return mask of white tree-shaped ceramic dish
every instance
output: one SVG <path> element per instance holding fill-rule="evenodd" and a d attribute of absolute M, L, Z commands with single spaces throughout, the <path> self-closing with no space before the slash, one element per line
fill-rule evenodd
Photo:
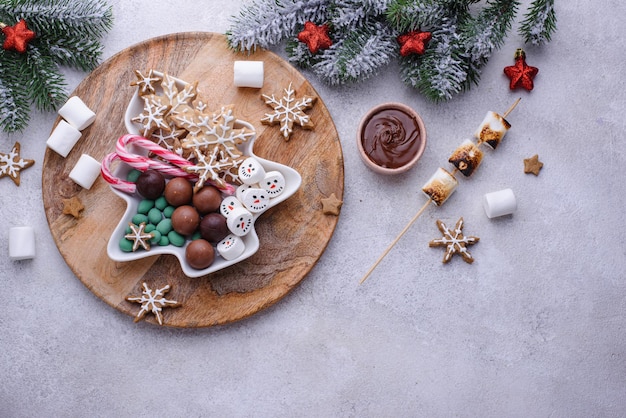
<path fill-rule="evenodd" d="M 189 277 L 201 277 L 225 268 L 248 258 L 257 252 L 261 244 L 253 224 L 249 233 L 242 237 L 245 247 L 244 251 L 238 258 L 227 260 L 216 254 L 215 261 L 206 269 L 193 269 L 185 259 L 185 253 L 189 240 L 181 248 L 173 245 L 163 246 L 153 245 L 150 250 L 140 250 L 133 252 L 125 252 L 120 249 L 119 242 L 123 237 L 130 221 L 137 212 L 138 205 L 142 199 L 137 193 L 129 194 L 111 187 L 112 191 L 118 196 L 126 201 L 127 207 L 119 223 L 112 233 L 107 246 L 108 255 L 113 261 L 128 262 L 156 255 L 170 254 L 178 257 L 183 273 Z M 285 190 L 278 196 L 271 199 L 268 207 L 262 211 L 252 215 L 254 222 L 266 211 L 284 201 L 294 194 L 299 188 L 302 180 L 300 174 L 295 170 L 288 166 L 264 159 L 253 154 L 253 147 L 256 136 L 253 136 L 250 140 L 240 145 L 240 149 L 244 155 L 253 157 L 260 162 L 266 172 L 277 171 L 285 177 Z M 139 134 L 139 126 L 132 122 L 132 118 L 138 115 L 143 109 L 142 101 L 136 91 L 127 108 L 125 116 L 125 125 L 129 134 Z M 121 162 L 112 173 L 123 180 L 133 167 Z M 237 128 L 245 127 L 254 132 L 254 127 L 246 121 L 237 120 L 235 124 Z M 183 80 L 176 79 L 177 86 L 181 90 L 186 84 Z M 155 71 L 155 75 L 162 77 L 162 74 Z"/>

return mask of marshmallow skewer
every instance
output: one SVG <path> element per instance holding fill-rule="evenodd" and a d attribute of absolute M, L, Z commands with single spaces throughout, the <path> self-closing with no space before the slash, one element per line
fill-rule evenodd
<path fill-rule="evenodd" d="M 406 225 L 403 229 L 366 273 L 359 282 L 360 285 L 368 278 L 375 269 L 402 237 L 410 228 L 425 211 L 427 207 L 429 207 L 431 203 L 437 203 L 431 196 L 426 202 Z M 522 98 L 518 98 L 503 115 L 502 118 L 504 118 L 513 111 Z M 456 167 L 450 174 L 452 177 L 460 170 Z M 445 198 L 442 202 L 436 205 L 439 206 L 445 202 Z M 454 189 L 449 191 L 450 195 Z M 479 145 L 483 143 L 480 141 Z"/>

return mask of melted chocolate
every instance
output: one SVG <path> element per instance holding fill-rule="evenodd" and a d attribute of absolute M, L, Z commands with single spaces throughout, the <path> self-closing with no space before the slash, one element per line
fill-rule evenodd
<path fill-rule="evenodd" d="M 413 117 L 400 110 L 389 108 L 376 113 L 366 122 L 362 137 L 363 148 L 368 158 L 381 167 L 390 168 L 398 168 L 404 166 L 414 158 L 420 147 L 421 137 L 418 123 Z"/>

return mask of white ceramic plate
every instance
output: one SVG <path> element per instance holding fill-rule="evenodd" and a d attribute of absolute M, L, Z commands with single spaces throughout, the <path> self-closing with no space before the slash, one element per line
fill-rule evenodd
<path fill-rule="evenodd" d="M 254 254 L 262 244 L 256 232 L 254 225 L 249 233 L 242 237 L 245 245 L 245 250 L 240 256 L 232 260 L 226 260 L 217 254 L 212 265 L 205 269 L 195 269 L 190 266 L 185 259 L 185 250 L 190 241 L 180 248 L 173 245 L 163 246 L 153 245 L 150 250 L 140 250 L 133 252 L 123 252 L 118 245 L 125 234 L 126 229 L 133 216 L 137 213 L 137 206 L 142 199 L 137 193 L 129 194 L 111 187 L 112 191 L 127 202 L 127 208 L 119 223 L 112 233 L 107 246 L 107 254 L 113 261 L 128 262 L 156 255 L 170 254 L 178 257 L 183 273 L 189 277 L 200 277 L 230 266 L 248 258 Z M 267 210 L 279 204 L 294 194 L 300 186 L 302 180 L 300 174 L 290 167 L 258 157 L 253 152 L 253 144 L 257 136 L 253 136 L 250 140 L 240 145 L 240 149 L 244 155 L 254 157 L 262 165 L 266 172 L 278 170 L 285 178 L 285 190 L 278 197 L 270 199 L 270 205 L 265 210 L 253 214 L 254 222 Z M 143 110 L 143 103 L 136 91 L 127 108 L 125 116 L 125 124 L 129 134 L 139 134 L 139 127 L 131 120 Z M 132 168 L 124 163 L 120 163 L 112 173 L 123 180 Z M 235 124 L 237 128 L 245 127 L 253 131 L 255 130 L 253 126 L 245 121 L 237 120 Z M 176 79 L 179 88 L 184 88 L 186 82 Z M 161 76 L 163 75 L 154 71 L 155 75 Z"/>

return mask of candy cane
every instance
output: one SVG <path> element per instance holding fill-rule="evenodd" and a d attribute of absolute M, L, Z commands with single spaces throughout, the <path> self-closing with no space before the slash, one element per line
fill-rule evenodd
<path fill-rule="evenodd" d="M 136 191 L 136 187 L 135 183 L 123 180 L 115 176 L 111 172 L 110 167 L 113 162 L 120 159 L 118 153 L 109 153 L 103 160 L 101 166 L 101 172 L 103 179 L 108 182 L 111 186 L 121 191 L 131 194 Z"/>
<path fill-rule="evenodd" d="M 170 151 L 147 139 L 138 135 L 127 134 L 120 137 L 116 144 L 116 152 L 106 156 L 102 163 L 102 167 L 101 171 L 104 179 L 114 187 L 128 193 L 134 193 L 136 190 L 135 184 L 118 178 L 111 173 L 110 166 L 115 160 L 121 160 L 136 169 L 143 172 L 149 169 L 156 170 L 166 175 L 174 177 L 182 177 L 191 180 L 198 180 L 198 175 L 184 171 L 184 167 L 189 167 L 195 164 L 175 153 Z M 151 152 L 161 159 L 155 159 L 133 153 L 126 148 L 130 145 L 134 145 L 147 150 Z M 212 182 L 210 183 L 226 194 L 231 195 L 235 193 L 235 187 L 229 184 L 222 185 Z"/>
<path fill-rule="evenodd" d="M 177 177 L 182 177 L 193 180 L 197 179 L 196 175 L 187 172 L 180 167 L 193 166 L 191 162 L 147 139 L 137 135 L 128 134 L 119 138 L 116 145 L 116 151 L 122 161 L 141 171 L 145 171 L 149 169 L 157 170 L 166 175 Z M 158 160 L 135 154 L 128 151 L 127 146 L 132 144 L 138 146 L 151 152 L 163 160 Z"/>

